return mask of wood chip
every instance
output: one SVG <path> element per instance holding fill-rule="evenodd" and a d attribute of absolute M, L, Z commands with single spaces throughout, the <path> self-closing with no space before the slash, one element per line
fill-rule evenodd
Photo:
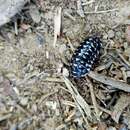
<path fill-rule="evenodd" d="M 92 71 L 87 75 L 90 77 L 96 80 L 97 81 L 101 82 L 102 83 L 110 86 L 114 88 L 116 88 L 120 90 L 122 90 L 126 92 L 130 92 L 130 85 L 127 84 L 123 82 L 115 80 L 115 79 L 108 77 L 104 75 L 99 74 Z"/>
<path fill-rule="evenodd" d="M 123 95 L 120 95 L 120 97 L 117 102 L 115 106 L 114 105 L 114 109 L 111 116 L 113 120 L 117 123 L 119 122 L 119 119 L 123 111 L 130 103 L 130 96 L 125 94 L 121 94 Z"/>

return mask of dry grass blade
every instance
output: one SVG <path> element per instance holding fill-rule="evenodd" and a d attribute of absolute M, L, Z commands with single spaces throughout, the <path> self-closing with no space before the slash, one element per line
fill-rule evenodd
<path fill-rule="evenodd" d="M 90 77 L 100 82 L 110 86 L 114 88 L 116 88 L 122 90 L 126 92 L 130 92 L 130 85 L 127 84 L 120 81 L 117 81 L 111 78 L 104 75 L 98 74 L 92 71 L 87 75 Z"/>
<path fill-rule="evenodd" d="M 67 17 L 74 21 L 76 20 L 75 17 L 73 17 L 70 13 L 66 11 L 67 12 L 64 12 Z"/>
<path fill-rule="evenodd" d="M 89 12 L 85 12 L 85 14 L 97 14 L 108 13 L 120 10 L 117 8 L 108 10 L 97 11 Z"/>
<path fill-rule="evenodd" d="M 104 112 L 110 115 L 111 115 L 112 112 L 111 111 L 99 106 L 98 107 L 99 109 Z"/>
<path fill-rule="evenodd" d="M 4 120 L 8 119 L 13 115 L 10 113 L 6 115 L 0 117 L 0 122 Z"/>
<path fill-rule="evenodd" d="M 64 100 L 63 103 L 63 104 L 67 106 L 76 107 L 75 103 L 73 102 Z"/>
<path fill-rule="evenodd" d="M 55 130 L 61 130 L 66 128 L 66 125 L 64 124 L 62 124 L 58 126 Z"/>
<path fill-rule="evenodd" d="M 41 105 L 45 99 L 46 99 L 50 96 L 58 92 L 57 90 L 52 92 L 51 92 L 42 96 L 39 102 L 39 105 Z"/>
<path fill-rule="evenodd" d="M 61 35 L 60 34 L 61 28 L 61 12 L 62 10 L 60 6 L 59 8 L 57 8 L 54 18 L 54 39 L 53 46 L 55 47 L 57 40 L 57 36 Z"/>
<path fill-rule="evenodd" d="M 95 2 L 95 0 L 91 0 L 87 2 L 83 2 L 82 4 L 83 6 L 91 4 Z"/>
<path fill-rule="evenodd" d="M 75 101 L 78 108 L 82 114 L 83 116 L 84 114 L 84 118 L 86 115 L 88 119 L 89 119 L 93 118 L 91 116 L 91 110 L 89 106 L 81 96 L 78 92 L 77 90 L 69 80 L 65 77 L 63 77 L 63 79 L 67 87 L 72 95 L 72 96 Z"/>
<path fill-rule="evenodd" d="M 69 115 L 67 118 L 66 120 L 65 118 L 65 122 L 70 122 L 75 115 L 76 114 L 76 110 L 73 110 Z"/>
<path fill-rule="evenodd" d="M 62 82 L 60 83 L 65 82 L 59 78 L 52 77 L 54 78 L 50 77 L 47 77 L 42 80 L 45 82 L 60 82 L 58 83 Z"/>
<path fill-rule="evenodd" d="M 70 37 L 66 37 L 69 45 L 73 53 L 74 53 L 74 49 L 75 50 L 69 38 Z"/>

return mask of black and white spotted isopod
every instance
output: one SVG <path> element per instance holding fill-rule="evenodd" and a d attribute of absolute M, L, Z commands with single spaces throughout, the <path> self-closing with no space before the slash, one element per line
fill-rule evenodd
<path fill-rule="evenodd" d="M 71 67 L 70 72 L 71 70 L 71 75 L 74 77 L 81 78 L 79 77 L 83 77 L 88 74 L 94 64 L 99 56 L 100 51 L 101 47 L 101 42 L 99 38 L 94 36 L 93 37 L 89 37 L 86 39 L 84 41 L 77 49 L 73 55 L 71 61 Z"/>

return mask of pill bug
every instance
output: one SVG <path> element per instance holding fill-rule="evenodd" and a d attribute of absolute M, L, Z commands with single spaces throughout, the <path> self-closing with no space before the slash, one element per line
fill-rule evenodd
<path fill-rule="evenodd" d="M 101 47 L 101 42 L 99 38 L 100 37 L 91 36 L 93 37 L 89 37 L 82 42 L 81 44 L 76 50 L 73 55 L 71 59 L 71 63 L 70 68 L 71 74 L 73 77 L 77 77 L 78 78 L 83 77 L 88 74 L 94 64 L 99 56 Z"/>

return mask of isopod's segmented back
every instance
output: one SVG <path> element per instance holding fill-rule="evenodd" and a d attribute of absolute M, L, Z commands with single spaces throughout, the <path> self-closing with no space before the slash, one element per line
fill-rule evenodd
<path fill-rule="evenodd" d="M 99 55 L 99 54 L 101 47 L 101 42 L 99 38 L 97 37 L 87 37 L 89 38 L 85 39 L 86 40 L 82 43 L 81 44 L 77 49 L 73 55 L 71 61 L 71 75 L 78 78 L 82 77 L 88 74 L 88 73 L 91 69 L 93 64 L 95 63 L 97 58 Z"/>

